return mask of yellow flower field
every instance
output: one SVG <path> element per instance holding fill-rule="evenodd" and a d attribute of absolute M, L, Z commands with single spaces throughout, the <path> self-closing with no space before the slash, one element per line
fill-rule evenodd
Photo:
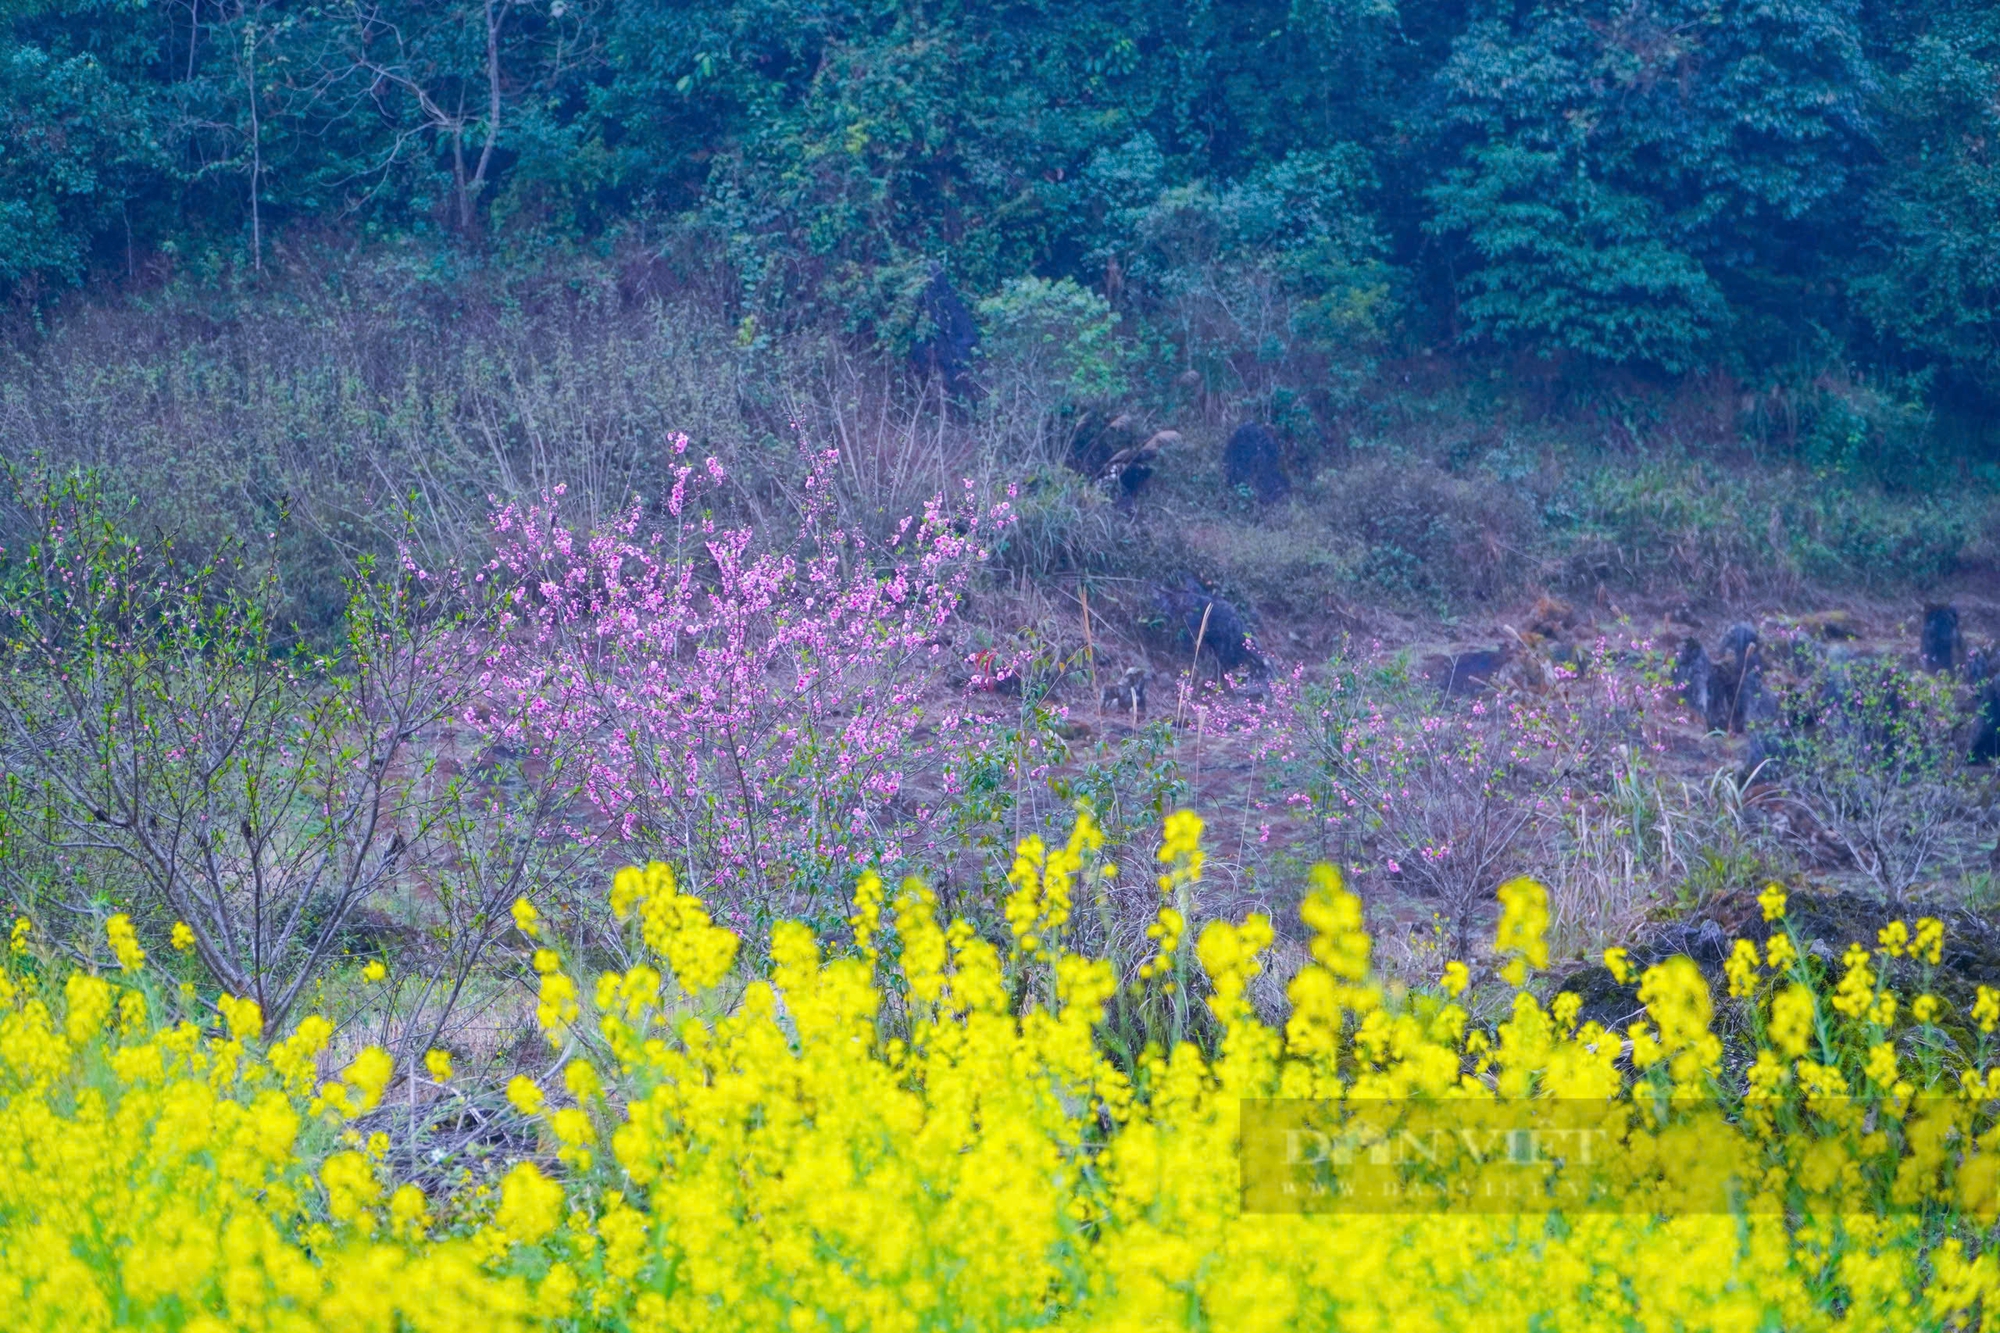
<path fill-rule="evenodd" d="M 554 1101 L 523 1079 L 512 1097 L 544 1125 L 544 1157 L 515 1165 L 488 1197 L 440 1200 L 384 1176 L 384 1144 L 347 1131 L 398 1076 L 378 1051 L 323 1079 L 324 1019 L 264 1045 L 255 1005 L 225 998 L 216 1031 L 174 1021 L 127 923 L 111 927 L 121 973 L 49 979 L 18 964 L 0 982 L 0 1308 L 7 1328 L 840 1330 L 1133 1329 L 1971 1329 L 1990 1319 L 2000 1287 L 1993 1248 L 2000 1075 L 1987 1061 L 2000 998 L 1985 990 L 1969 1015 L 1887 991 L 1871 947 L 1856 946 L 1829 986 L 1783 931 L 1783 895 L 1764 899 L 1779 931 L 1733 955 L 1729 988 L 1753 1010 L 1754 1059 L 1729 1067 L 1708 985 L 1690 962 L 1669 959 L 1639 981 L 1648 1016 L 1621 1037 L 1577 1020 L 1577 997 L 1536 998 L 1547 901 L 1531 880 L 1507 886 L 1499 939 L 1514 997 L 1506 1022 L 1477 1026 L 1455 998 L 1467 981 L 1402 995 L 1374 977 L 1359 901 L 1324 867 L 1303 909 L 1314 961 L 1291 981 L 1284 1029 L 1260 1022 L 1244 992 L 1274 931 L 1264 918 L 1203 927 L 1184 959 L 1176 894 L 1200 856 L 1199 822 L 1183 814 L 1168 831 L 1157 958 L 1133 984 L 1169 1001 L 1175 984 L 1201 995 L 1218 1039 L 1114 1059 L 1099 1024 L 1120 985 L 1109 964 L 1063 947 L 1072 896 L 1095 867 L 1088 819 L 1063 849 L 1024 844 L 1015 866 L 1011 951 L 944 920 L 923 885 L 864 881 L 843 957 L 795 923 L 775 930 L 769 976 L 743 979 L 737 944 L 661 864 L 620 872 L 610 893 L 642 962 L 621 973 L 577 977 L 553 947 L 538 952 L 539 1018 L 555 1052 L 576 1050 Z M 1245 1211 L 1239 1141 L 1246 1102 L 1307 1098 L 1327 1113 L 1378 1105 L 1583 1105 L 1617 1132 L 1616 1197 L 1585 1207 L 1267 1213 Z M 1733 1205 L 1705 1212 L 1667 1206 L 1675 1161 L 1731 1173 Z M 1879 950 L 1935 955 L 1934 923 L 1918 922 Z M 515 924 L 533 938 L 542 926 L 524 903 Z"/>

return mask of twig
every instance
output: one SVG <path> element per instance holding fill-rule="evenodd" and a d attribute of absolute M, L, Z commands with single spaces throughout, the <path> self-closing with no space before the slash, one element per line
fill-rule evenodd
<path fill-rule="evenodd" d="M 1082 625 L 1091 684 L 1092 698 L 1101 701 L 1102 697 L 1097 675 L 1091 625 L 1087 583 L 1079 580 L 1079 595 L 1082 611 Z"/>
<path fill-rule="evenodd" d="M 1205 637 L 1205 632 L 1213 606 L 1212 600 L 1205 605 L 1202 618 L 1194 645 L 1194 660 L 1189 673 L 1189 685 L 1177 701 L 1175 724 L 1177 731 L 1182 724 L 1185 706 L 1199 678 L 1199 656 Z"/>

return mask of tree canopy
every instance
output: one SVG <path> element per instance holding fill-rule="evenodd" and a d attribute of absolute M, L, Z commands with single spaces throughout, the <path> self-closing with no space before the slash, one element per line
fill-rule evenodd
<path fill-rule="evenodd" d="M 1755 377 L 1775 366 L 1839 360 L 1982 393 L 2000 390 L 2000 25 L 1987 5 L 1937 0 L 1868 7 L 1836 0 L 683 0 L 0 0 L 0 284 L 27 302 L 158 257 L 262 266 L 275 239 L 300 228 L 450 247 L 591 243 L 623 235 L 718 263 L 744 313 L 760 321 L 833 320 L 897 343 L 922 335 L 925 287 L 940 268 L 977 299 L 1029 277 L 1081 284 L 1191 331 L 1220 319 L 1335 361 L 1386 342 L 1508 349 L 1671 375 L 1713 367 Z M 1262 334 L 1243 310 L 1279 297 L 1283 315 Z"/>

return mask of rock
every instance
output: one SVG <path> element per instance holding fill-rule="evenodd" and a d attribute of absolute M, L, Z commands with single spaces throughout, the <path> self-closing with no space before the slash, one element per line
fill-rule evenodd
<path fill-rule="evenodd" d="M 1952 670 L 1962 659 L 1963 642 L 1960 625 L 1960 615 L 1956 607 L 1949 604 L 1931 604 L 1925 608 L 1921 637 L 1921 655 L 1924 668 L 1934 673 Z"/>
<path fill-rule="evenodd" d="M 1208 653 L 1217 665 L 1219 675 L 1245 666 L 1260 674 L 1268 674 L 1268 665 L 1252 646 L 1245 621 L 1233 605 L 1208 593 L 1192 575 L 1187 575 L 1180 590 L 1159 589 L 1155 597 L 1168 627 L 1182 647 L 1198 656 Z"/>
<path fill-rule="evenodd" d="M 1775 726 L 1778 719 L 1777 700 L 1765 686 L 1763 665 L 1753 656 L 1747 665 L 1738 687 L 1734 716 L 1738 728 L 1745 730 Z"/>
<path fill-rule="evenodd" d="M 1746 624 L 1733 624 L 1723 637 L 1710 664 L 1708 679 L 1708 731 L 1743 731 L 1747 709 L 1768 710 L 1776 718 L 1776 711 L 1764 686 L 1764 666 L 1755 630 Z"/>
<path fill-rule="evenodd" d="M 1142 666 L 1127 667 L 1117 683 L 1102 686 L 1100 705 L 1103 711 L 1117 711 L 1129 713 L 1136 727 L 1139 718 L 1145 715 L 1147 708 L 1147 683 L 1150 673 Z"/>
<path fill-rule="evenodd" d="M 1830 610 L 1800 617 L 1796 623 L 1800 628 L 1828 641 L 1851 640 L 1861 637 L 1861 626 L 1853 613 L 1843 610 Z"/>
<path fill-rule="evenodd" d="M 1133 496 L 1152 475 L 1154 464 L 1162 450 L 1179 443 L 1181 438 L 1178 432 L 1171 430 L 1160 430 L 1147 437 L 1142 443 L 1124 448 L 1111 455 L 1099 477 L 1100 481 L 1116 484 L 1124 496 Z"/>
<path fill-rule="evenodd" d="M 1654 947 L 1667 956 L 1682 954 L 1703 965 L 1713 967 L 1721 964 L 1730 952 L 1731 944 L 1727 934 L 1717 921 L 1705 918 L 1698 921 L 1684 921 L 1664 929 L 1655 938 Z"/>
<path fill-rule="evenodd" d="M 1451 655 L 1435 655 L 1424 662 L 1424 676 L 1446 698 L 1461 697 L 1489 689 L 1501 682 L 1517 651 L 1510 645 L 1504 644 L 1495 650 L 1472 650 Z"/>
<path fill-rule="evenodd" d="M 1543 635 L 1531 631 L 1525 634 L 1510 625 L 1502 625 L 1501 630 L 1512 642 L 1503 641 L 1502 648 L 1507 657 L 1494 680 L 1494 684 L 1541 692 L 1550 685 L 1552 661 Z"/>
<path fill-rule="evenodd" d="M 1549 661 L 1542 653 L 1531 651 L 1517 651 L 1510 655 L 1509 660 L 1503 664 L 1496 679 L 1496 684 L 1527 690 L 1538 693 L 1546 691 L 1550 683 Z"/>
<path fill-rule="evenodd" d="M 910 363 L 921 373 L 941 376 L 947 392 L 955 396 L 975 393 L 977 386 L 970 373 L 978 340 L 978 328 L 971 311 L 953 287 L 942 267 L 935 267 L 918 304 L 930 332 L 911 346 Z"/>
<path fill-rule="evenodd" d="M 1270 503 L 1288 494 L 1292 486 L 1283 468 L 1282 448 L 1275 434 L 1260 422 L 1245 422 L 1232 434 L 1224 450 L 1224 470 L 1226 483 L 1233 488 L 1247 488 L 1260 502 Z"/>
<path fill-rule="evenodd" d="M 1710 714 L 1714 669 L 1700 641 L 1690 635 L 1684 642 L 1676 659 L 1674 674 L 1674 682 L 1681 699 L 1696 715 L 1706 721 Z"/>
<path fill-rule="evenodd" d="M 1718 651 L 1718 658 L 1731 659 L 1740 675 L 1750 652 L 1759 643 L 1759 636 L 1754 627 L 1744 622 L 1738 622 L 1725 632 Z"/>
<path fill-rule="evenodd" d="M 1077 421 L 1068 449 L 1068 464 L 1075 472 L 1092 479 L 1102 479 L 1112 458 L 1135 447 L 1139 439 L 1137 418 L 1132 413 L 1121 413 L 1109 418 L 1095 412 L 1087 412 Z"/>
<path fill-rule="evenodd" d="M 1545 594 L 1538 598 L 1526 621 L 1528 631 L 1552 639 L 1559 638 L 1567 631 L 1575 627 L 1580 618 L 1575 608 L 1567 602 Z"/>
<path fill-rule="evenodd" d="M 1713 664 L 1707 712 L 1705 720 L 1710 731 L 1733 732 L 1741 730 L 1740 693 L 1741 678 L 1732 662 L 1725 660 Z"/>
<path fill-rule="evenodd" d="M 1726 631 L 1711 665 L 1710 686 L 1706 719 L 1711 731 L 1742 732 L 1746 719 L 1745 707 L 1755 700 L 1770 700 L 1763 684 L 1757 632 L 1746 623 L 1738 623 Z"/>
<path fill-rule="evenodd" d="M 1783 776 L 1784 764 L 1791 746 L 1782 734 L 1773 728 L 1759 730 L 1751 735 L 1738 776 L 1739 783 L 1746 787 L 1754 783 L 1768 783 L 1780 780 Z"/>
<path fill-rule="evenodd" d="M 1747 664 L 1736 694 L 1731 721 L 1734 729 L 1743 731 L 1749 740 L 1740 777 L 1746 786 L 1751 780 L 1772 781 L 1778 779 L 1791 746 L 1780 726 L 1777 699 L 1765 685 L 1763 666 L 1753 655 Z"/>
<path fill-rule="evenodd" d="M 1969 756 L 1970 763 L 1981 765 L 1989 764 L 2000 758 L 2000 676 L 1986 682 L 1981 692 L 1976 710 Z"/>
<path fill-rule="evenodd" d="M 1588 671 L 1591 664 L 1590 655 L 1586 649 L 1574 644 L 1562 643 L 1551 649 L 1548 656 L 1551 664 L 1573 677 L 1580 677 Z"/>

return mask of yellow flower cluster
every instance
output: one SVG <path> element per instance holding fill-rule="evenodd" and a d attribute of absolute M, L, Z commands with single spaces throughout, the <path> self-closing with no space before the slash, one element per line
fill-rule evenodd
<path fill-rule="evenodd" d="M 1760 981 L 1759 969 L 1761 964 L 1756 944 L 1749 940 L 1739 939 L 1734 942 L 1731 954 L 1725 964 L 1725 972 L 1729 985 L 1729 992 L 1732 998 L 1747 998 L 1754 995 Z"/>
<path fill-rule="evenodd" d="M 1904 1027 L 1864 948 L 1829 996 L 1792 947 L 1738 950 L 1728 974 L 1759 1041 L 1741 1089 L 1726 1082 L 1707 980 L 1683 957 L 1636 975 L 1647 1014 L 1625 1042 L 1589 1020 L 1574 993 L 1544 1001 L 1520 982 L 1546 959 L 1547 893 L 1525 879 L 1506 886 L 1499 943 L 1517 977 L 1504 1022 L 1483 1028 L 1459 1004 L 1471 970 L 1453 963 L 1444 988 L 1404 993 L 1376 977 L 1359 899 L 1322 866 L 1302 907 L 1311 958 L 1290 980 L 1284 1030 L 1263 1023 L 1248 996 L 1275 936 L 1267 918 L 1207 923 L 1194 939 L 1215 1039 L 1122 1053 L 1102 1035 L 1120 986 L 1108 962 L 1062 950 L 1060 916 L 1095 829 L 1056 852 L 1024 847 L 1013 960 L 962 921 L 944 922 L 922 883 L 856 892 L 857 956 L 832 957 L 796 922 L 774 929 L 767 977 L 733 977 L 737 945 L 660 865 L 618 875 L 612 903 L 644 945 L 632 966 L 583 986 L 547 942 L 535 952 L 544 1027 L 581 1051 L 555 1088 L 517 1077 L 507 1098 L 544 1128 L 546 1156 L 512 1165 L 482 1201 L 434 1200 L 390 1177 L 385 1136 L 360 1137 L 344 1119 L 380 1102 L 397 1071 L 374 1049 L 315 1087 L 332 1027 L 316 1017 L 267 1046 L 255 1004 L 227 1000 L 220 1032 L 155 1017 L 143 963 L 112 978 L 0 974 L 0 1309 L 21 1329 L 668 1330 L 1519 1328 L 1915 1329 L 1979 1326 L 2000 1304 L 1992 1226 L 2000 1207 L 2000 1075 L 1982 1046 L 1923 1076 L 1947 1030 Z M 1472 1116 L 1543 1106 L 1609 1137 L 1590 1205 L 1539 1192 L 1495 1213 L 1464 1189 L 1421 1211 L 1247 1210 L 1242 1150 L 1252 1107 L 1273 1103 L 1354 1112 L 1396 1103 Z M 1167 864 L 1198 866 L 1199 824 Z M 1981 991 L 1974 1025 L 2000 1022 L 2000 999 Z M 1481 1159 L 1461 1184 L 1486 1186 L 1505 1162 Z M 516 910 L 522 935 L 544 942 L 537 916 Z M 1921 960 L 1931 943 L 1920 925 L 1903 946 Z M 431 1079 L 451 1078 L 449 1055 L 431 1052 Z M 1025 967 L 1051 984 L 1022 1000 Z M 1920 1022 L 1953 1020 L 1927 995 Z M 894 963 L 873 949 L 892 930 Z"/>
<path fill-rule="evenodd" d="M 137 938 L 136 932 L 127 914 L 119 913 L 109 918 L 106 924 L 108 942 L 121 968 L 129 973 L 143 966 L 147 955 Z"/>
<path fill-rule="evenodd" d="M 1662 1059 L 1669 1059 L 1673 1083 L 1683 1088 L 1699 1088 L 1700 1076 L 1718 1069 L 1722 1053 L 1720 1041 L 1709 1028 L 1714 1014 L 1708 984 L 1696 965 L 1684 955 L 1669 958 L 1643 975 L 1638 995 L 1653 1021 L 1635 1023 L 1630 1030 L 1635 1066 L 1644 1070 Z"/>
<path fill-rule="evenodd" d="M 615 876 L 610 900 L 614 913 L 621 922 L 636 915 L 644 945 L 668 962 L 675 978 L 691 990 L 705 990 L 719 983 L 735 962 L 739 941 L 731 931 L 714 926 L 700 898 L 680 893 L 674 871 L 664 863 L 652 862 L 643 870 L 627 866 Z M 533 908 L 524 901 L 516 907 L 516 917 L 519 922 L 524 906 L 531 915 Z"/>
<path fill-rule="evenodd" d="M 1982 1033 L 1992 1034 L 2000 1023 L 2000 991 L 1982 985 L 1977 988 L 1975 1005 L 1972 1016 Z"/>
<path fill-rule="evenodd" d="M 1072 888 L 1092 856 L 1102 847 L 1103 835 L 1089 812 L 1079 812 L 1065 847 L 1051 853 L 1038 836 L 1031 836 L 1019 844 L 1008 880 L 1013 887 L 1004 904 L 1005 917 L 1015 941 L 1015 956 L 1053 963 L 1072 912 Z"/>
<path fill-rule="evenodd" d="M 1139 968 L 1140 981 L 1167 977 L 1176 973 L 1194 886 L 1201 877 L 1206 857 L 1201 845 L 1204 822 L 1191 810 L 1179 810 L 1166 817 L 1158 860 L 1167 870 L 1156 881 L 1164 898 L 1153 922 L 1146 927 L 1146 938 L 1155 942 L 1157 951 Z M 1167 981 L 1164 988 L 1171 994 L 1179 985 L 1179 981 Z"/>
<path fill-rule="evenodd" d="M 872 963 L 879 957 L 879 950 L 875 942 L 881 928 L 881 917 L 885 899 L 882 881 L 878 873 L 871 870 L 862 876 L 856 887 L 854 896 L 855 912 L 848 920 L 853 931 L 856 950 Z"/>
<path fill-rule="evenodd" d="M 1171 974 L 1186 930 L 1186 919 L 1178 908 L 1164 904 L 1156 915 L 1156 920 L 1146 928 L 1146 937 L 1156 943 L 1157 953 L 1139 966 L 1139 975 L 1142 980 Z"/>
<path fill-rule="evenodd" d="M 1168 867 L 1168 873 L 1159 879 L 1162 892 L 1170 892 L 1176 885 L 1198 881 L 1203 871 L 1205 856 L 1201 841 L 1204 831 L 1204 823 L 1194 811 L 1184 809 L 1171 813 L 1164 822 L 1162 844 L 1158 854 L 1159 861 Z"/>
<path fill-rule="evenodd" d="M 1881 953 L 1890 958 L 1907 957 L 1935 965 L 1941 961 L 1944 928 L 1942 922 L 1935 918 L 1924 917 L 1916 921 L 1914 936 L 1909 925 L 1901 920 L 1892 921 L 1878 932 L 1878 946 Z"/>
<path fill-rule="evenodd" d="M 1548 895 L 1545 887 L 1528 877 L 1517 877 L 1501 885 L 1497 894 L 1502 907 L 1496 938 L 1496 952 L 1515 955 L 1503 970 L 1503 977 L 1516 987 L 1524 985 L 1529 969 L 1547 967 L 1548 955 L 1546 933 L 1549 922 Z"/>
<path fill-rule="evenodd" d="M 1781 921 L 1784 915 L 1788 899 L 1785 891 L 1778 883 L 1772 882 L 1767 884 L 1764 890 L 1759 894 L 1758 900 L 1764 919 L 1767 923 Z"/>
<path fill-rule="evenodd" d="M 422 1192 L 403 1185 L 383 1208 L 378 1162 L 360 1151 L 335 1152 L 314 1173 L 314 1141 L 326 1136 L 301 1105 L 330 1027 L 320 1019 L 260 1052 L 255 1004 L 233 1003 L 221 1033 L 204 1033 L 196 1024 L 123 1021 L 148 1006 L 143 978 L 126 985 L 79 973 L 66 979 L 59 1003 L 32 975 L 0 975 L 0 1280 L 0 1310 L 9 1329 L 86 1333 L 123 1327 L 222 1333 L 226 1330 L 522 1330 L 545 1326 L 531 1282 L 493 1268 L 469 1239 L 430 1239 L 408 1221 L 425 1213 Z"/>

